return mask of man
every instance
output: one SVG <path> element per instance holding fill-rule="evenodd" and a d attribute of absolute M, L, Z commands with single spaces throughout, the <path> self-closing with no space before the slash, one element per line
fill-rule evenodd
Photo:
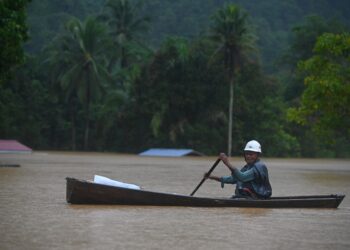
<path fill-rule="evenodd" d="M 265 165 L 259 158 L 260 154 L 262 153 L 261 149 L 261 145 L 257 141 L 253 140 L 247 143 L 244 149 L 244 154 L 245 160 L 247 164 L 240 170 L 239 170 L 230 163 L 228 157 L 222 152 L 219 157 L 223 162 L 227 166 L 231 172 L 231 176 L 225 176 L 219 177 L 211 175 L 205 174 L 204 177 L 221 182 L 221 185 L 223 188 L 225 183 L 236 184 L 235 196 L 233 198 L 237 197 L 241 197 L 257 199 L 265 199 L 270 197 L 272 193 L 271 185 L 270 184 L 268 175 L 268 171 Z"/>

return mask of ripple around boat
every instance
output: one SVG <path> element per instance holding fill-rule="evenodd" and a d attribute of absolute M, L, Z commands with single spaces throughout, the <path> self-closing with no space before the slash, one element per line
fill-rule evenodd
<path fill-rule="evenodd" d="M 66 196 L 67 202 L 73 204 L 104 204 L 127 205 L 175 206 L 204 207 L 245 207 L 268 208 L 337 208 L 346 195 L 325 195 L 297 196 L 272 197 L 268 199 L 251 199 L 237 198 L 233 199 L 227 198 L 219 198 L 197 197 L 186 195 L 156 192 L 143 190 L 137 190 L 98 184 L 91 182 L 67 177 Z"/>

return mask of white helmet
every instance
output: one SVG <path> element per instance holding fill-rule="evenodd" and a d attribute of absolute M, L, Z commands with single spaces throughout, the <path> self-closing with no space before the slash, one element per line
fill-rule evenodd
<path fill-rule="evenodd" d="M 260 143 L 255 140 L 250 140 L 252 141 L 249 141 L 246 145 L 244 149 L 244 151 L 251 151 L 260 153 L 262 152 Z"/>

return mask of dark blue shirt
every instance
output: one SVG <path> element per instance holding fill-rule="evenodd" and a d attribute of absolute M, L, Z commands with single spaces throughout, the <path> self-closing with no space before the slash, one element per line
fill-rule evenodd
<path fill-rule="evenodd" d="M 222 188 L 224 185 L 224 183 L 236 184 L 236 188 L 235 193 L 238 196 L 246 195 L 246 192 L 244 190 L 248 189 L 258 198 L 269 198 L 272 194 L 272 189 L 269 180 L 268 172 L 267 168 L 263 162 L 258 160 L 253 164 L 249 165 L 249 164 L 245 165 L 241 170 L 237 170 L 233 171 L 231 176 L 225 176 L 220 179 Z"/>

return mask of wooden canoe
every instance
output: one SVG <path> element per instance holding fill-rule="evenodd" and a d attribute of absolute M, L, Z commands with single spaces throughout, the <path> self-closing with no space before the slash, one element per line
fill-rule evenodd
<path fill-rule="evenodd" d="M 178 206 L 201 207 L 245 207 L 268 208 L 337 208 L 342 201 L 345 195 L 326 195 L 304 196 L 273 197 L 265 200 L 260 199 L 256 200 L 252 199 L 236 198 L 213 198 L 195 197 L 187 195 L 183 195 L 131 189 L 104 185 L 77 179 L 67 177 L 66 198 L 68 203 L 75 204 L 106 204 L 129 205 L 142 205 L 165 206 Z"/>

